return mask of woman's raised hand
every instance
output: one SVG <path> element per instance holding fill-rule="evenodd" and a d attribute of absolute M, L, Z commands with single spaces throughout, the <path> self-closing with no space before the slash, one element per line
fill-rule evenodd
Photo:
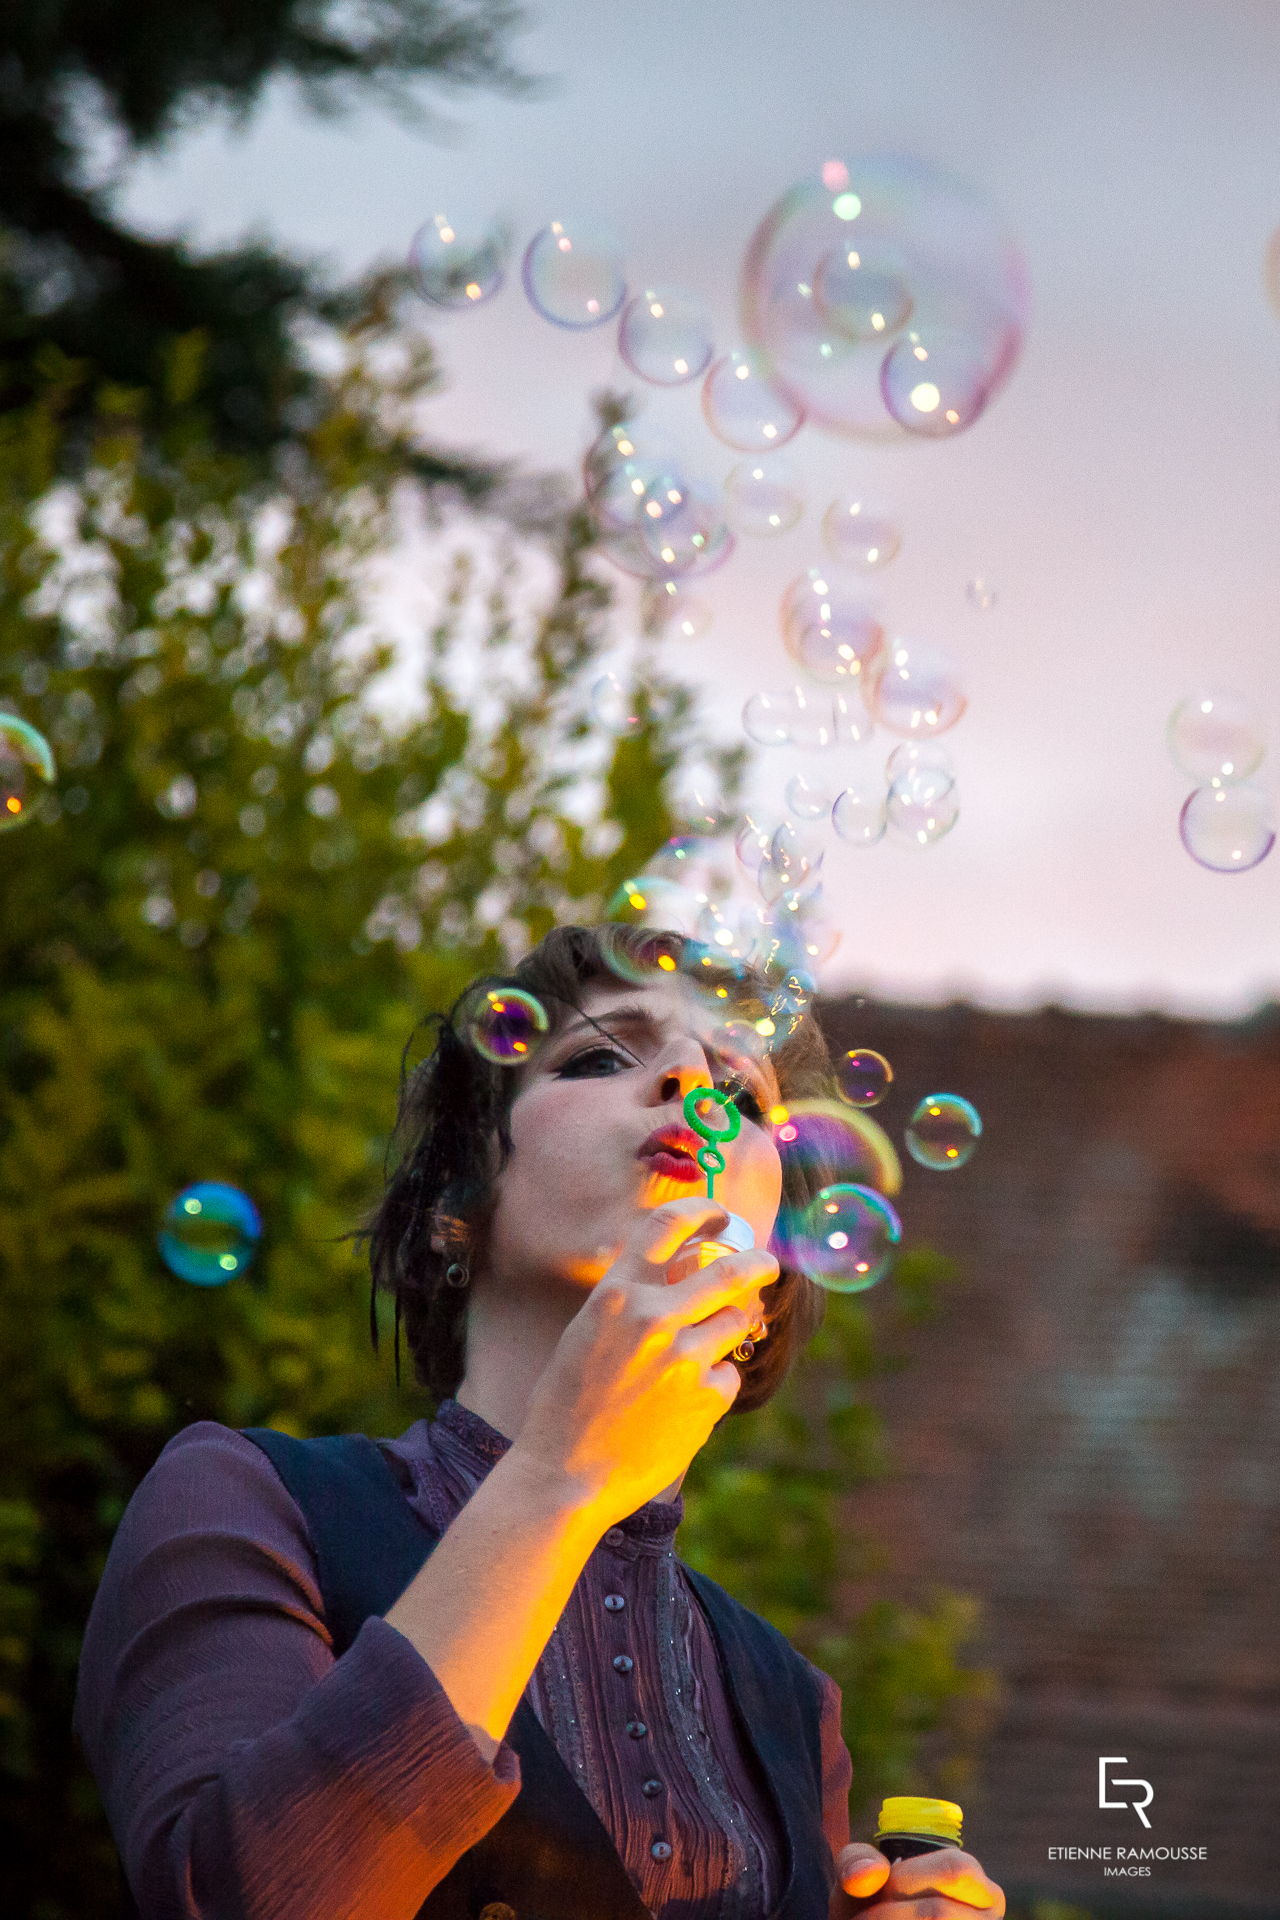
<path fill-rule="evenodd" d="M 725 1254 L 681 1281 L 668 1281 L 667 1266 L 695 1233 L 724 1224 L 725 1210 L 704 1196 L 682 1196 L 640 1215 L 623 1249 L 565 1330 L 530 1399 L 527 1415 L 511 1450 L 563 1483 L 567 1494 L 595 1509 L 604 1528 L 659 1494 L 682 1474 L 740 1390 L 741 1377 L 728 1356 L 760 1316 L 760 1289 L 778 1277 L 778 1260 L 764 1248 Z"/>

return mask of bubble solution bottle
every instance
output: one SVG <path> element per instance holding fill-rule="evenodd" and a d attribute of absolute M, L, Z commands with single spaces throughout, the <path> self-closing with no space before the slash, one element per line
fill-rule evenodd
<path fill-rule="evenodd" d="M 883 1799 L 873 1843 L 886 1858 L 893 1860 L 942 1848 L 961 1845 L 962 1809 L 958 1804 L 945 1800 L 914 1796 L 896 1796 Z"/>

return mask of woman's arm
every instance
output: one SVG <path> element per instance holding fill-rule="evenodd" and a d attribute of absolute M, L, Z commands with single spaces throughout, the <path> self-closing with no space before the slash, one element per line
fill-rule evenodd
<path fill-rule="evenodd" d="M 368 1619 L 348 1651 L 335 1661 L 305 1523 L 267 1457 L 251 1440 L 213 1422 L 199 1422 L 173 1437 L 137 1490 L 118 1528 L 86 1629 L 75 1709 L 75 1730 L 97 1781 L 132 1891 L 147 1920 L 313 1920 L 325 1913 L 359 1913 L 373 1920 L 407 1920 L 465 1850 L 491 1829 L 519 1791 L 519 1761 L 505 1746 L 487 1766 L 431 1668 L 382 1618 Z"/>

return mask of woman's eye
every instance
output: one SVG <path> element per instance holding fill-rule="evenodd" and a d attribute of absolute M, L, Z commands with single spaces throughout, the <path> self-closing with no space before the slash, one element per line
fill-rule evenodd
<path fill-rule="evenodd" d="M 598 1045 L 589 1048 L 571 1058 L 559 1070 L 562 1077 L 611 1072 L 616 1067 L 626 1067 L 629 1063 L 621 1053 L 612 1047 Z"/>
<path fill-rule="evenodd" d="M 732 1102 L 743 1116 L 755 1122 L 762 1122 L 765 1116 L 762 1104 L 749 1087 L 742 1087 L 732 1094 Z"/>

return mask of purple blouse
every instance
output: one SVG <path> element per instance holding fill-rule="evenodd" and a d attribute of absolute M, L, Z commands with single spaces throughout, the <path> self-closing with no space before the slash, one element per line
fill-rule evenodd
<path fill-rule="evenodd" d="M 95 1776 L 142 1920 L 408 1920 L 459 1857 L 496 1824 L 520 1789 L 519 1760 L 505 1741 L 489 1766 L 428 1665 L 400 1632 L 375 1615 L 335 1661 L 306 1524 L 267 1456 L 239 1432 L 201 1421 L 174 1435 L 136 1491 L 119 1525 L 86 1627 L 75 1706 L 74 1729 Z M 586 1564 L 531 1678 L 525 1697 L 612 1838 L 642 1902 L 662 1920 L 763 1920 L 779 1898 L 784 1837 L 754 1757 L 736 1729 L 707 1621 L 672 1546 L 684 1503 L 651 1501 L 606 1533 Z M 432 1423 L 422 1419 L 382 1446 L 405 1462 L 412 1476 L 411 1503 L 433 1530 L 444 1529 L 510 1442 L 475 1414 L 447 1400 Z M 840 1734 L 840 1690 L 821 1674 L 825 1831 L 834 1856 L 848 1839 L 849 1756 Z"/>

